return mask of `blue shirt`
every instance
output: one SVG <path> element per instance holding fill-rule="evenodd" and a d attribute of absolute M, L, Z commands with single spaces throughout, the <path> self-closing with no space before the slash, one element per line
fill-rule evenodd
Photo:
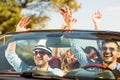
<path fill-rule="evenodd" d="M 80 41 L 77 39 L 73 39 L 71 40 L 72 44 L 72 51 L 75 56 L 78 60 L 82 67 L 83 66 L 90 64 L 100 64 L 100 61 L 96 61 L 94 62 L 89 59 L 86 55 L 85 53 L 80 46 L 81 46 Z"/>
<path fill-rule="evenodd" d="M 13 68 L 18 72 L 29 71 L 30 70 L 34 70 L 35 68 L 35 66 L 30 66 L 23 62 L 18 56 L 15 52 L 16 51 L 7 51 L 6 49 L 5 54 L 5 56 L 8 61 Z M 54 68 L 54 69 L 49 66 L 48 69 L 48 71 L 50 71 L 54 74 L 59 76 L 63 76 L 64 75 L 62 71 L 63 70 L 57 69 L 59 68 Z"/>

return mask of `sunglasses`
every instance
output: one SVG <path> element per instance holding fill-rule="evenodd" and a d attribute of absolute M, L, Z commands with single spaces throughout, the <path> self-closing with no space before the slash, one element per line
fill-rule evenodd
<path fill-rule="evenodd" d="M 49 52 L 41 50 L 33 50 L 33 54 L 35 55 L 40 54 L 38 55 L 43 55 L 47 54 L 48 56 Z"/>
<path fill-rule="evenodd" d="M 104 51 L 107 51 L 109 49 L 111 51 L 115 51 L 115 48 L 111 47 L 102 47 L 103 52 Z"/>

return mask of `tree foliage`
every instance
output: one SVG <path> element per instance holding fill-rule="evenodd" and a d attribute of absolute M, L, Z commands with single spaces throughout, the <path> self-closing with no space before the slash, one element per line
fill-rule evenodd
<path fill-rule="evenodd" d="M 53 4 L 52 4 L 54 8 L 59 8 L 65 5 L 70 6 L 68 7 L 74 10 L 78 10 L 81 6 L 82 5 L 78 4 L 77 0 L 52 0 Z"/>
<path fill-rule="evenodd" d="M 32 31 L 33 30 L 37 30 L 42 29 L 46 26 L 46 23 L 49 19 L 50 21 L 50 18 L 46 16 L 42 16 L 38 17 L 34 16 L 32 18 L 32 23 L 34 24 L 30 24 L 34 26 L 31 26 Z"/>
<path fill-rule="evenodd" d="M 21 18 L 21 11 L 22 9 L 27 7 L 27 4 L 34 1 L 45 2 L 50 2 L 50 5 L 47 6 L 51 6 L 53 9 L 58 11 L 60 8 L 61 7 L 65 5 L 68 5 L 71 9 L 76 10 L 81 7 L 80 4 L 77 3 L 77 0 L 24 0 L 24 3 L 20 4 L 16 3 L 16 0 L 1 0 L 0 3 L 0 7 L 1 5 L 0 10 L 0 34 L 2 34 L 8 32 L 12 32 L 14 31 L 16 26 L 18 22 Z M 28 26 L 33 29 L 34 29 L 32 24 L 37 24 L 37 23 L 42 27 L 40 28 L 44 28 L 46 25 L 46 20 L 47 22 L 50 18 L 47 16 L 41 16 L 43 17 L 39 16 L 37 17 L 33 16 L 32 18 L 33 22 Z M 20 1 L 22 0 L 18 0 Z"/>
<path fill-rule="evenodd" d="M 21 8 L 17 5 L 18 4 L 12 1 L 8 1 L 6 2 L 0 2 L 0 7 L 1 5 L 0 12 L 0 32 L 2 33 L 11 32 L 9 31 L 14 31 L 16 25 L 20 19 L 20 12 Z"/>

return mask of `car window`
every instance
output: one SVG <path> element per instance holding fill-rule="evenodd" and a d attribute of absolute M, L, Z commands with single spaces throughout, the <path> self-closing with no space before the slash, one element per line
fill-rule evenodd
<path fill-rule="evenodd" d="M 16 43 L 17 43 L 16 45 L 16 49 L 15 51 L 16 53 L 20 58 L 22 60 L 29 65 L 33 65 L 34 67 L 35 63 L 34 65 L 33 54 L 33 50 L 36 45 L 44 45 L 44 42 L 43 44 L 39 44 L 39 41 L 43 39 L 33 39 L 31 40 L 17 40 Z M 53 57 L 55 54 L 54 49 L 57 48 L 59 48 L 63 50 L 64 52 L 64 53 L 62 52 L 57 53 L 58 55 L 62 55 L 58 57 L 61 57 L 65 54 L 66 51 L 72 48 L 72 44 L 74 43 L 70 42 L 75 39 L 68 38 L 66 38 L 70 41 L 66 43 L 66 41 L 64 42 L 62 42 L 58 40 L 52 39 L 53 40 L 48 39 L 44 39 L 44 40 L 48 40 L 50 41 L 46 41 L 46 46 L 50 48 L 53 52 Z M 80 39 L 76 39 L 76 40 L 81 43 L 76 44 L 80 46 L 78 47 L 82 49 L 81 50 L 88 46 L 92 46 L 96 48 L 98 51 L 98 47 L 96 41 L 97 40 L 92 40 Z M 8 66 L 6 66 L 8 70 L 10 67 L 10 69 L 12 68 L 8 62 L 7 62 L 6 58 L 4 58 L 3 61 L 1 61 L 1 63 Z M 11 43 L 13 42 L 10 42 L 9 44 L 5 46 L 3 47 L 1 47 L 1 55 L 5 57 L 5 49 L 6 51 L 7 46 Z M 3 63 L 2 63 L 4 61 L 5 61 L 9 64 Z M 4 66 L 3 68 L 0 69 L 3 69 L 4 67 L 6 71 L 6 69 Z M 2 57 L 1 58 L 2 60 Z"/>

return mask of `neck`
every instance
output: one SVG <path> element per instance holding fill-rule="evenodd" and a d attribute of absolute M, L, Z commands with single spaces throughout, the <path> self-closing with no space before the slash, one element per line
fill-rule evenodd
<path fill-rule="evenodd" d="M 36 66 L 36 70 L 47 71 L 49 66 L 47 63 L 46 65 L 42 66 Z"/>
<path fill-rule="evenodd" d="M 110 63 L 103 62 L 103 65 L 107 66 L 108 68 L 112 69 L 116 63 L 116 61 L 114 61 Z"/>

